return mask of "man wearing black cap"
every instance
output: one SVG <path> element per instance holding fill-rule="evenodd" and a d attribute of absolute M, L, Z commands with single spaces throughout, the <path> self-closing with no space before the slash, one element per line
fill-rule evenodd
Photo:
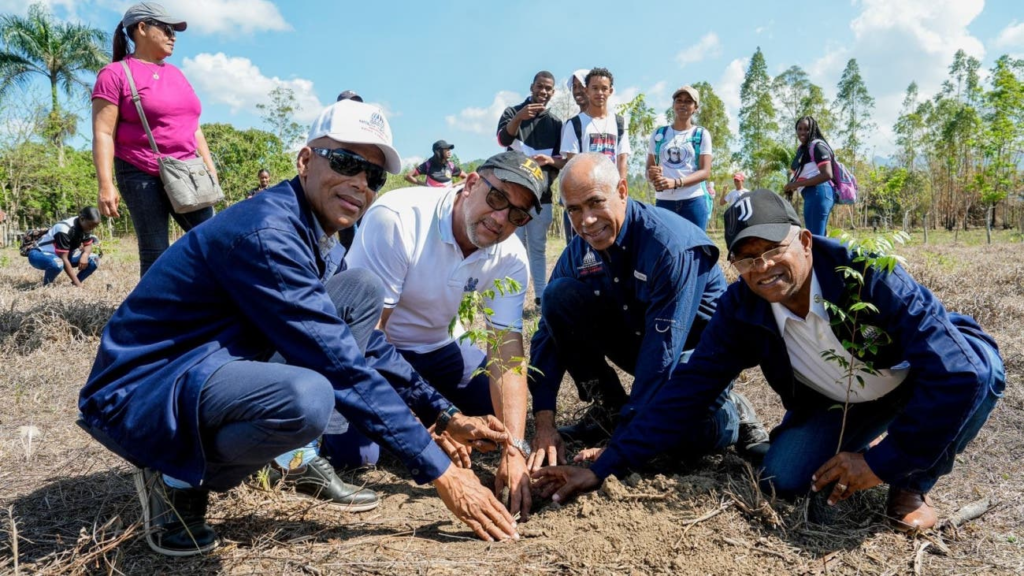
<path fill-rule="evenodd" d="M 458 165 L 451 161 L 453 145 L 448 143 L 444 140 L 439 140 L 433 144 L 432 149 L 433 153 L 432 157 L 422 163 L 411 172 L 405 175 L 405 179 L 411 183 L 419 186 L 440 187 L 450 187 L 456 179 L 465 177 L 463 171 Z M 425 175 L 425 181 L 420 181 L 416 178 L 420 175 Z"/>
<path fill-rule="evenodd" d="M 763 188 L 741 196 L 725 213 L 726 237 L 731 263 L 743 280 L 730 285 L 691 359 L 674 373 L 671 381 L 621 435 L 617 436 L 589 471 L 559 470 L 541 471 L 549 490 L 560 486 L 559 500 L 627 467 L 636 466 L 691 432 L 695 421 L 739 372 L 757 365 L 788 411 L 776 429 L 761 472 L 763 487 L 786 497 L 825 490 L 830 505 L 885 482 L 890 486 L 886 514 L 901 531 L 934 527 L 937 515 L 927 494 L 940 477 L 950 472 L 958 455 L 976 435 L 1005 388 L 1005 372 L 995 342 L 969 317 L 947 312 L 936 298 L 898 265 L 890 272 L 867 268 L 859 299 L 875 308 L 862 310 L 856 335 L 845 322 L 832 325 L 825 301 L 844 307 L 850 304 L 841 268 L 864 269 L 843 245 L 803 230 L 790 202 Z M 843 339 L 862 343 L 870 337 L 878 347 L 866 358 L 853 358 L 843 349 Z M 829 350 L 853 363 L 859 379 L 852 387 L 841 364 L 822 357 Z M 849 413 L 833 409 L 849 400 Z"/>
<path fill-rule="evenodd" d="M 495 414 L 502 419 L 517 448 L 506 449 L 496 477 L 497 490 L 510 483 L 512 512 L 527 516 L 530 508 L 529 477 L 525 466 L 529 448 L 524 439 L 527 398 L 527 387 L 523 370 L 522 312 L 528 273 L 525 249 L 513 233 L 540 211 L 545 179 L 538 163 L 517 151 L 506 151 L 490 158 L 474 173 L 468 175 L 464 186 L 424 191 L 416 188 L 397 189 L 380 198 L 366 213 L 345 261 L 351 269 L 368 269 L 380 277 L 386 287 L 381 324 L 389 340 L 421 376 L 467 415 Z M 484 300 L 484 305 L 491 310 L 486 321 L 491 330 L 509 330 L 500 349 L 485 353 L 470 342 L 458 338 L 467 330 L 457 322 L 449 331 L 465 294 L 493 289 L 495 282 L 509 277 L 523 288 Z M 333 462 L 337 465 L 369 463 L 376 459 L 376 447 L 353 438 L 354 431 L 346 434 L 341 446 L 363 445 L 356 462 Z M 335 436 L 324 440 L 336 459 Z M 468 455 L 455 454 L 456 463 L 469 466 Z"/>

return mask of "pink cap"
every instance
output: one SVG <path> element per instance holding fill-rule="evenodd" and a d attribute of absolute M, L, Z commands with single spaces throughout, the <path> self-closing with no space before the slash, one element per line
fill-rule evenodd
<path fill-rule="evenodd" d="M 733 180 L 745 181 L 746 177 L 744 173 L 741 171 L 737 171 L 733 176 Z"/>

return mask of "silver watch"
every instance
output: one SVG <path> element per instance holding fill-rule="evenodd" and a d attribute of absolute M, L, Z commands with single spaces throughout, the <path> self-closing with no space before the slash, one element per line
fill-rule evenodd
<path fill-rule="evenodd" d="M 520 451 L 524 458 L 529 458 L 532 452 L 532 450 L 530 446 L 525 439 L 519 438 L 520 439 L 513 438 L 512 443 L 513 446 Z"/>

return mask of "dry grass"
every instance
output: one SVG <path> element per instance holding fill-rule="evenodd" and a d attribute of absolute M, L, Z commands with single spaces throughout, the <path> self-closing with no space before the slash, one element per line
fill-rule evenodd
<path fill-rule="evenodd" d="M 522 524 L 519 544 L 483 544 L 452 518 L 429 487 L 415 487 L 392 458 L 349 479 L 368 484 L 384 496 L 381 508 L 356 516 L 283 492 L 264 492 L 247 485 L 212 499 L 210 517 L 225 545 L 209 556 L 174 561 L 151 554 L 140 535 L 139 510 L 127 466 L 75 428 L 77 394 L 89 371 L 102 325 L 131 289 L 138 274 L 133 244 L 107 243 L 103 266 L 81 291 L 71 289 L 64 278 L 51 289 L 36 288 L 40 275 L 12 250 L 0 251 L 0 548 L 0 574 L 278 573 L 283 574 L 648 573 L 791 574 L 983 574 L 1024 572 L 1024 498 L 1020 463 L 1024 457 L 1024 394 L 1020 386 L 1024 369 L 1024 248 L 1005 242 L 991 246 L 909 246 L 905 251 L 912 271 L 952 309 L 974 315 L 1001 345 L 1009 376 L 1006 396 L 952 474 L 938 484 L 932 496 L 945 515 L 984 496 L 1001 502 L 993 511 L 954 530 L 907 538 L 884 525 L 884 489 L 872 489 L 829 511 L 812 499 L 786 503 L 756 491 L 751 468 L 731 451 L 692 462 L 659 461 L 613 487 L 583 496 L 564 506 L 541 501 L 529 523 Z M 779 422 L 783 411 L 756 369 L 745 374 L 737 386 L 749 396 L 769 423 Z M 579 407 L 567 382 L 560 401 L 566 415 Z M 493 457 L 476 463 L 481 477 L 490 481 L 496 468 Z"/>

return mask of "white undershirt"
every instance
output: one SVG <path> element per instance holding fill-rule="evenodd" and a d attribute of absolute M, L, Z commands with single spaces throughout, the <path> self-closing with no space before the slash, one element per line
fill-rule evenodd
<path fill-rule="evenodd" d="M 772 302 L 771 307 L 773 314 L 786 345 L 788 355 L 795 375 L 798 381 L 831 399 L 841 402 L 846 400 L 848 380 L 847 371 L 837 363 L 821 357 L 821 352 L 830 350 L 850 361 L 852 357 L 832 331 L 816 274 L 812 272 L 811 307 L 806 319 L 801 319 L 781 304 Z M 872 401 L 884 396 L 899 386 L 906 377 L 909 370 L 909 363 L 904 362 L 889 369 L 877 369 L 878 374 L 874 375 L 855 369 L 853 383 L 850 389 L 850 403 L 858 403 Z M 864 365 L 858 360 L 853 360 L 855 368 Z M 863 378 L 863 386 L 856 380 L 856 376 Z"/>

